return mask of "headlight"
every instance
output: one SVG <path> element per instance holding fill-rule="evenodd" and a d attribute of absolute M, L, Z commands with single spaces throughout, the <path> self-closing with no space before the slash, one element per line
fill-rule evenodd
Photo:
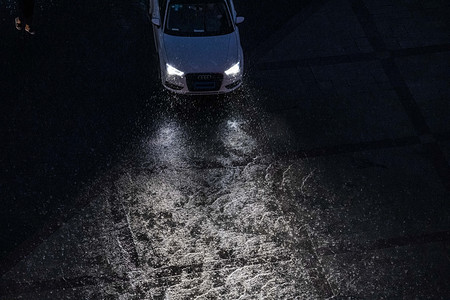
<path fill-rule="evenodd" d="M 237 63 L 227 70 L 226 69 L 225 74 L 229 76 L 231 75 L 235 75 L 239 73 L 240 71 L 240 64 L 239 62 Z"/>
<path fill-rule="evenodd" d="M 168 75 L 172 75 L 183 76 L 184 74 L 183 72 L 175 68 L 168 64 L 166 64 L 166 67 Z"/>

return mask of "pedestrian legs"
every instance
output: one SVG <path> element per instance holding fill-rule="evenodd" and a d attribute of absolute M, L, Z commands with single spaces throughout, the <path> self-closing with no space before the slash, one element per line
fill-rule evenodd
<path fill-rule="evenodd" d="M 34 0 L 19 0 L 19 10 L 20 12 L 19 16 L 19 20 L 25 24 L 25 30 L 30 33 L 34 33 L 35 32 L 31 30 L 33 20 L 34 6 Z"/>

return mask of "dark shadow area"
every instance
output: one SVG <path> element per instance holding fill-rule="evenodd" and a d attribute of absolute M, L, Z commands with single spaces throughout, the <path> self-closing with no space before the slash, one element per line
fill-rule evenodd
<path fill-rule="evenodd" d="M 311 3 L 312 1 L 307 0 L 297 1 L 281 0 L 276 2 L 266 1 L 251 0 L 249 1 L 235 1 L 235 6 L 238 16 L 242 16 L 245 17 L 245 21 L 239 26 L 240 34 L 245 38 L 241 38 L 245 55 L 249 54 L 256 46 L 262 46 L 263 41 L 265 40 L 280 29 L 294 16 Z"/>
<path fill-rule="evenodd" d="M 138 2 L 124 5 L 105 1 L 81 1 L 55 4 L 42 10 L 36 7 L 36 23 L 37 35 L 32 37 L 14 29 L 13 17 L 9 16 L 2 10 L 2 41 L 8 41 L 1 53 L 1 95 L 2 107 L 0 115 L 1 129 L 1 177 L 0 254 L 2 258 L 34 233 L 52 218 L 57 218 L 74 204 L 74 196 L 99 172 L 111 166 L 133 139 L 137 130 L 136 119 L 152 108 L 148 101 L 154 89 L 160 88 L 155 81 L 156 76 L 151 32 L 145 17 L 145 12 Z"/>

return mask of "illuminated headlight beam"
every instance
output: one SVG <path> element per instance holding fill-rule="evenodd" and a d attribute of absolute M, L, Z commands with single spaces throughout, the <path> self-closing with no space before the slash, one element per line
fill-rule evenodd
<path fill-rule="evenodd" d="M 166 67 L 168 75 L 170 75 L 183 76 L 184 74 L 185 73 L 181 71 L 168 64 L 166 64 Z"/>
<path fill-rule="evenodd" d="M 240 64 L 239 62 L 237 63 L 227 70 L 226 69 L 225 74 L 229 76 L 231 75 L 235 75 L 239 73 L 240 71 Z"/>

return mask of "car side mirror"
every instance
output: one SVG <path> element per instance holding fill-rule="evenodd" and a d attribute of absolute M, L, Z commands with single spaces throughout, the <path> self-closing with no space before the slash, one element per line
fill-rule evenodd
<path fill-rule="evenodd" d="M 244 17 L 238 16 L 236 19 L 236 24 L 240 24 L 244 22 L 245 18 Z"/>
<path fill-rule="evenodd" d="M 152 24 L 158 27 L 159 27 L 161 26 L 160 19 L 156 18 L 152 18 L 151 20 Z"/>

